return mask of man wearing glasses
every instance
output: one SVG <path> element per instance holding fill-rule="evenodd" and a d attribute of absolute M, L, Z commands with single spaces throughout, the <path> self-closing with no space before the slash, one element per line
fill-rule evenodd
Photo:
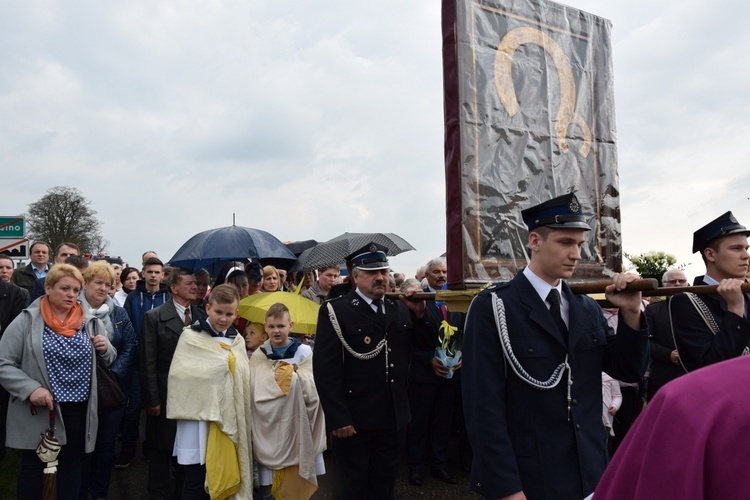
<path fill-rule="evenodd" d="M 650 305 L 645 309 L 645 314 L 650 336 L 650 368 L 647 394 L 649 402 L 661 386 L 685 373 L 679 362 L 679 355 L 675 346 L 670 325 L 669 310 L 669 301 L 671 297 Z M 683 270 L 674 268 L 664 273 L 661 281 L 663 287 L 683 287 L 688 285 L 687 279 Z"/>

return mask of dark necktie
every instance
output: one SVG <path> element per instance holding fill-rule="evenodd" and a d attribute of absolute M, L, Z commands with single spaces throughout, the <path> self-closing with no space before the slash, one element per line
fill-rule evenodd
<path fill-rule="evenodd" d="M 185 310 L 184 317 L 184 325 L 189 327 L 192 323 L 190 311 L 190 306 L 187 306 Z"/>
<path fill-rule="evenodd" d="M 553 288 L 549 293 L 546 300 L 551 305 L 550 312 L 554 321 L 567 345 L 568 335 L 568 330 L 562 317 L 560 303 L 561 305 L 561 298 L 557 289 Z"/>
<path fill-rule="evenodd" d="M 376 313 L 378 317 L 382 317 L 383 316 L 382 305 L 382 299 L 373 299 L 372 303 L 376 308 Z"/>

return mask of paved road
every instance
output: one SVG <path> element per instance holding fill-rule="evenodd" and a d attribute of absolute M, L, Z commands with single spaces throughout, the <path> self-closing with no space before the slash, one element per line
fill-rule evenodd
<path fill-rule="evenodd" d="M 429 469 L 425 469 L 423 478 L 424 482 L 421 486 L 417 487 L 410 484 L 407 479 L 407 469 L 404 465 L 396 485 L 396 496 L 400 499 L 411 499 L 428 498 L 432 500 L 479 499 L 482 498 L 469 490 L 468 483 L 469 479 L 468 474 L 460 471 L 455 463 L 450 465 L 449 470 L 458 481 L 458 485 L 449 485 L 432 478 L 429 474 Z M 143 499 L 147 498 L 145 485 L 147 466 L 145 460 L 140 456 L 126 469 L 113 471 L 110 493 L 111 500 L 122 500 Z M 316 499 L 325 499 L 331 497 L 331 475 L 327 474 L 319 477 L 319 489 L 312 498 Z M 334 465 L 326 453 L 326 466 L 329 470 Z"/>

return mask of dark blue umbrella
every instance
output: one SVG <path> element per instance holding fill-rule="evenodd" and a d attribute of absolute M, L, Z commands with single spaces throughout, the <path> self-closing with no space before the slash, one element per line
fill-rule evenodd
<path fill-rule="evenodd" d="M 249 259 L 258 260 L 265 265 L 272 265 L 283 268 L 287 268 L 296 261 L 295 255 L 279 240 L 268 232 L 256 229 L 233 225 L 226 227 L 208 230 L 195 235 L 182 245 L 169 262 L 170 266 L 186 267 L 194 270 L 205 268 L 215 275 L 227 261 L 240 261 L 244 263 Z"/>

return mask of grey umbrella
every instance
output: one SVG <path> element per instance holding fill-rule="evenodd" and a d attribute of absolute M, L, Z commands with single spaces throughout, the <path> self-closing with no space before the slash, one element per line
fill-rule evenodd
<path fill-rule="evenodd" d="M 375 242 L 388 248 L 388 255 L 393 256 L 415 249 L 412 245 L 398 235 L 391 233 L 345 233 L 330 240 L 318 244 L 302 253 L 299 257 L 297 262 L 292 266 L 291 271 L 305 271 L 317 269 L 328 266 L 342 264 L 347 256 L 371 242 Z"/>

